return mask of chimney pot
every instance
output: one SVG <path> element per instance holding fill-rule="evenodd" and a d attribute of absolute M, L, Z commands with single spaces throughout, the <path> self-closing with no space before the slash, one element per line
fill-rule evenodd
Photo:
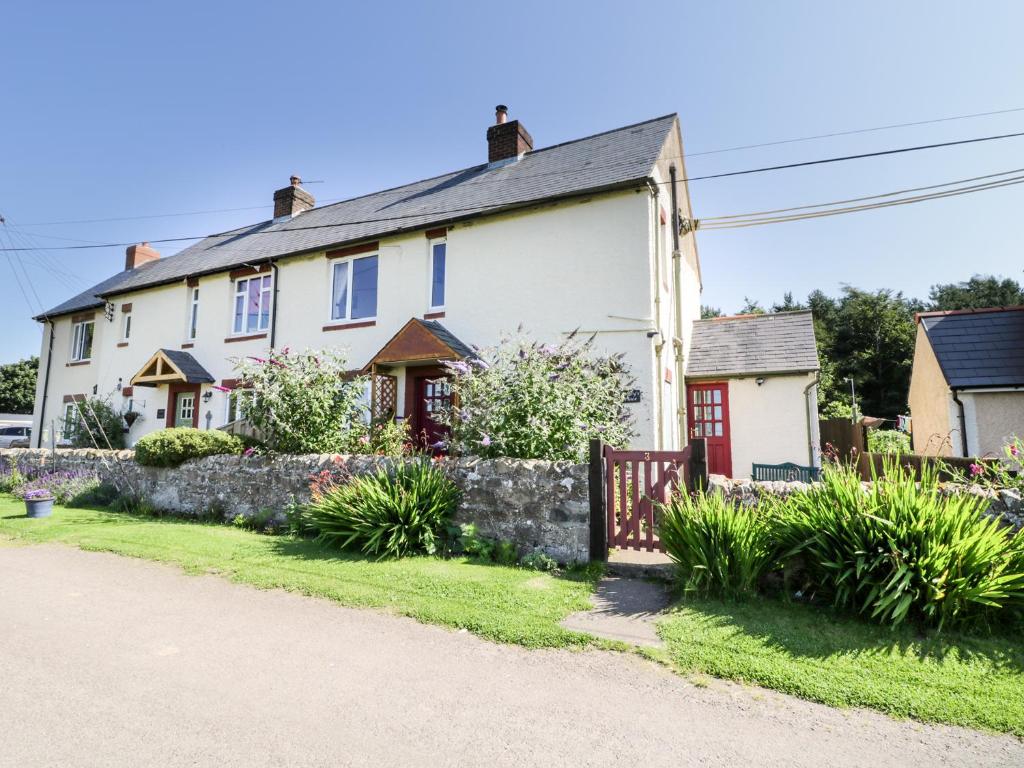
<path fill-rule="evenodd" d="M 507 121 L 507 106 L 499 104 L 496 108 L 496 123 L 488 128 L 487 132 L 488 148 L 488 163 L 495 163 L 516 158 L 521 155 L 533 149 L 533 140 L 529 133 L 518 120 Z"/>
<path fill-rule="evenodd" d="M 126 250 L 125 270 L 133 270 L 142 265 L 160 259 L 160 253 L 155 249 L 150 246 L 148 242 L 143 242 L 139 244 L 129 246 Z"/>
<path fill-rule="evenodd" d="M 315 205 L 315 200 L 313 196 L 301 187 L 301 178 L 297 175 L 291 175 L 290 180 L 290 185 L 274 192 L 273 196 L 274 204 L 274 219 L 293 217 L 305 211 L 312 209 Z"/>

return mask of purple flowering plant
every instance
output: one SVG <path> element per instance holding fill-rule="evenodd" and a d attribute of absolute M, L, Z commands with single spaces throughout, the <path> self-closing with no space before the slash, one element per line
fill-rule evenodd
<path fill-rule="evenodd" d="M 599 436 L 613 445 L 625 446 L 633 435 L 633 417 L 624 397 L 634 383 L 620 355 L 602 355 L 596 350 L 594 337 L 583 339 L 574 333 L 559 344 L 535 342 L 520 331 L 503 339 L 496 347 L 477 350 L 477 359 L 448 363 L 453 395 L 452 406 L 442 410 L 438 419 L 450 429 L 448 450 L 457 454 L 580 461 L 586 456 L 589 439 Z"/>

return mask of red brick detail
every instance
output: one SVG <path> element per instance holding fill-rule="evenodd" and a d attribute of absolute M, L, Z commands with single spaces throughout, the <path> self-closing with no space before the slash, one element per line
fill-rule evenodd
<path fill-rule="evenodd" d="M 488 162 L 495 162 L 516 157 L 533 149 L 533 141 L 530 135 L 517 119 L 509 122 L 489 126 L 487 131 L 488 151 Z"/>
<path fill-rule="evenodd" d="M 130 343 L 126 342 L 120 342 L 116 344 L 117 348 L 121 348 L 128 347 Z"/>
<path fill-rule="evenodd" d="M 93 320 L 95 319 L 96 313 L 94 312 L 86 312 L 72 315 L 71 319 L 72 323 L 76 323 Z"/>
<path fill-rule="evenodd" d="M 133 386 L 122 387 L 122 397 L 133 397 Z"/>
<path fill-rule="evenodd" d="M 325 252 L 325 256 L 329 259 L 332 259 L 365 253 L 375 252 L 379 250 L 379 241 L 373 241 L 358 245 L 350 246 Z"/>
<path fill-rule="evenodd" d="M 148 242 L 130 246 L 126 249 L 125 270 L 132 270 L 144 264 L 160 259 L 160 253 L 155 249 L 149 246 Z"/>
<path fill-rule="evenodd" d="M 89 365 L 91 361 L 89 360 L 85 360 L 81 361 L 76 361 L 67 363 L 65 367 L 71 367 Z"/>
<path fill-rule="evenodd" d="M 254 276 L 260 274 L 271 272 L 271 267 L 269 263 L 265 263 L 260 265 L 242 268 L 233 270 L 229 273 L 232 280 Z"/>
<path fill-rule="evenodd" d="M 426 230 L 425 234 L 426 238 L 430 239 L 441 238 L 446 237 L 448 228 L 446 226 L 437 228 Z"/>
<path fill-rule="evenodd" d="M 322 327 L 322 331 L 330 331 L 343 330 L 357 328 L 371 327 L 376 325 L 376 321 L 365 321 L 363 322 L 356 322 L 341 324 L 336 324 L 326 325 Z"/>
<path fill-rule="evenodd" d="M 228 389 L 235 389 L 239 387 L 239 380 L 236 378 L 232 378 L 230 379 L 222 379 L 220 385 L 221 386 Z"/>
<path fill-rule="evenodd" d="M 227 337 L 224 340 L 225 343 L 233 343 L 267 338 L 268 333 L 261 333 L 252 335 Z"/>
<path fill-rule="evenodd" d="M 189 342 L 181 344 L 181 349 L 189 349 L 194 348 L 194 343 Z"/>
<path fill-rule="evenodd" d="M 667 383 L 672 383 L 673 378 L 671 369 L 665 368 L 664 371 L 664 381 Z"/>
<path fill-rule="evenodd" d="M 133 303 L 124 303 L 121 307 L 121 313 L 129 313 L 132 311 Z"/>
<path fill-rule="evenodd" d="M 189 277 L 186 281 L 187 287 L 198 287 L 199 283 L 199 277 Z"/>
<path fill-rule="evenodd" d="M 74 394 L 70 395 L 63 395 L 63 403 L 78 402 L 82 402 L 86 400 L 86 395 L 82 394 Z"/>
<path fill-rule="evenodd" d="M 445 317 L 445 313 L 446 312 L 442 311 L 435 312 L 425 313 L 423 317 L 427 320 L 439 319 Z"/>

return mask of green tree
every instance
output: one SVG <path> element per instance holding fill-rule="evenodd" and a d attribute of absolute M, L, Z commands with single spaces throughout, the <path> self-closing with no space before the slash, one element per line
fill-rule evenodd
<path fill-rule="evenodd" d="M 772 305 L 771 310 L 773 312 L 780 312 L 806 310 L 808 306 L 794 300 L 792 292 L 785 292 L 782 303 L 776 303 Z"/>
<path fill-rule="evenodd" d="M 30 414 L 33 410 L 39 361 L 39 357 L 33 357 L 16 362 L 0 366 L 0 412 L 23 414 Z"/>
<path fill-rule="evenodd" d="M 952 310 L 1024 305 L 1024 287 L 1014 280 L 1007 278 L 1001 279 L 995 276 L 975 275 L 965 282 L 932 285 L 929 295 L 930 302 L 929 310 Z"/>
<path fill-rule="evenodd" d="M 701 305 L 701 319 L 710 319 L 723 316 L 721 309 L 707 305 Z"/>
<path fill-rule="evenodd" d="M 745 296 L 744 299 L 744 304 L 737 313 L 741 315 L 748 314 L 765 314 L 766 311 L 762 305 L 757 301 Z"/>

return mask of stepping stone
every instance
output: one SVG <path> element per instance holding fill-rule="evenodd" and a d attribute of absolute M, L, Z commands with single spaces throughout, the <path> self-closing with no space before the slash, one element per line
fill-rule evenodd
<path fill-rule="evenodd" d="M 592 599 L 593 608 L 589 611 L 572 614 L 561 622 L 561 627 L 609 639 L 647 647 L 663 647 L 663 643 L 657 634 L 655 624 L 670 602 L 670 593 L 664 584 L 609 575 L 601 580 Z"/>

